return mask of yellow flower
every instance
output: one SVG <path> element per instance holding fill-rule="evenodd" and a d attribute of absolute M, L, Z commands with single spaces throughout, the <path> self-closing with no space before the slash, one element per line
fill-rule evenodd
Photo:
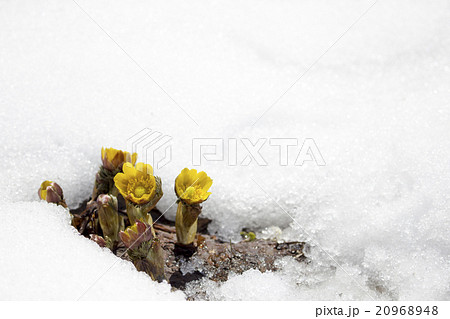
<path fill-rule="evenodd" d="M 209 195 L 212 194 L 208 191 L 212 184 L 212 180 L 204 171 L 197 173 L 197 169 L 192 169 L 184 168 L 178 176 L 175 181 L 175 189 L 178 197 L 186 203 L 190 205 L 194 204 L 198 204 L 208 199 Z"/>
<path fill-rule="evenodd" d="M 114 178 L 115 185 L 124 198 L 136 204 L 142 205 L 147 203 L 152 200 L 156 193 L 156 181 L 153 175 L 153 169 L 151 165 L 142 163 L 137 163 L 135 168 L 131 162 L 126 162 L 123 166 L 123 173 L 118 173 Z"/>
<path fill-rule="evenodd" d="M 117 169 L 121 169 L 123 164 L 126 162 L 130 162 L 134 165 L 136 161 L 137 157 L 137 153 L 130 154 L 129 152 L 119 150 L 112 148 L 102 148 L 101 155 L 103 167 L 108 170 L 113 171 Z"/>

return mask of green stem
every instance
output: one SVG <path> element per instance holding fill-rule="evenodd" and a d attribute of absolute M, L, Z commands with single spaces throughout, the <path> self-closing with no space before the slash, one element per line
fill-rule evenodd
<path fill-rule="evenodd" d="M 134 225 L 138 219 L 139 220 L 140 220 L 147 224 L 151 226 L 151 230 L 153 235 L 155 236 L 155 232 L 153 226 L 153 221 L 150 213 L 145 212 L 141 206 L 140 205 L 136 205 L 131 202 L 127 200 L 126 203 L 126 210 L 130 224 L 130 225 Z"/>
<path fill-rule="evenodd" d="M 177 210 L 175 223 L 176 229 L 177 241 L 179 244 L 188 245 L 194 242 L 197 231 L 197 223 L 198 217 L 201 212 L 201 206 L 197 204 L 198 205 L 188 205 L 180 200 Z"/>

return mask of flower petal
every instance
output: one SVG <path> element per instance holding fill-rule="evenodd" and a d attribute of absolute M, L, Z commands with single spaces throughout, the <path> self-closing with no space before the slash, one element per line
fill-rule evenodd
<path fill-rule="evenodd" d="M 145 175 L 153 175 L 153 168 L 150 164 L 138 163 L 136 165 L 136 169 L 141 172 Z"/>
<path fill-rule="evenodd" d="M 122 169 L 125 175 L 126 175 L 130 178 L 136 178 L 136 174 L 137 174 L 135 167 L 131 164 L 133 163 L 125 162 Z"/>
<path fill-rule="evenodd" d="M 115 185 L 119 191 L 122 195 L 122 196 L 126 197 L 127 193 L 128 178 L 126 174 L 122 173 L 119 173 L 115 175 L 114 179 Z"/>
<path fill-rule="evenodd" d="M 137 157 L 137 153 L 133 153 L 131 157 L 131 163 L 134 165 L 136 163 Z"/>

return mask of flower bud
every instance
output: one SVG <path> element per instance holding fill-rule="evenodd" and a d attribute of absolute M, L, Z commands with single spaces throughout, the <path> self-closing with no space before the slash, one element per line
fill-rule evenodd
<path fill-rule="evenodd" d="M 153 238 L 153 234 L 150 226 L 139 220 L 132 226 L 127 228 L 126 230 L 119 233 L 119 237 L 128 249 L 135 249 L 139 247 L 143 242 L 147 242 Z"/>
<path fill-rule="evenodd" d="M 118 203 L 117 198 L 111 195 L 102 194 L 97 197 L 98 212 L 99 222 L 104 236 L 109 238 L 113 242 L 118 242 L 118 235 L 120 228 L 120 218 L 118 212 Z"/>
<path fill-rule="evenodd" d="M 100 247 L 106 247 L 107 245 L 107 244 L 104 238 L 96 234 L 91 234 L 90 237 L 90 239 L 97 243 Z"/>
<path fill-rule="evenodd" d="M 165 260 L 164 253 L 159 240 L 156 236 L 151 226 L 139 220 L 132 226 L 123 231 L 119 235 L 125 246 L 128 247 L 127 253 L 137 270 L 145 272 L 154 280 L 160 282 L 166 279 L 164 272 Z"/>
<path fill-rule="evenodd" d="M 44 181 L 41 185 L 38 191 L 38 195 L 41 200 L 45 200 L 50 203 L 54 203 L 60 205 L 64 207 L 68 207 L 67 206 L 65 202 L 62 189 L 56 182 L 50 181 Z"/>
<path fill-rule="evenodd" d="M 133 166 L 136 161 L 137 157 L 137 153 L 130 154 L 130 153 L 112 148 L 102 148 L 101 155 L 102 163 L 104 168 L 110 171 L 114 171 L 118 169 L 122 169 L 122 165 L 126 162 L 131 162 Z"/>

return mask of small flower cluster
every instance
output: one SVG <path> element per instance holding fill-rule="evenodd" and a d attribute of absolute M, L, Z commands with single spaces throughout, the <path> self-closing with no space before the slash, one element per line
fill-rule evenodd
<path fill-rule="evenodd" d="M 143 163 L 136 163 L 137 155 L 111 148 L 101 148 L 101 159 L 102 163 L 96 176 L 91 200 L 87 203 L 86 208 L 82 213 L 72 216 L 72 225 L 82 233 L 88 228 L 90 229 L 90 238 L 103 247 L 107 247 L 114 252 L 123 247 L 138 270 L 147 272 L 154 280 L 161 281 L 165 279 L 164 272 L 164 255 L 157 235 L 154 228 L 151 212 L 163 195 L 161 178 L 155 176 L 151 165 Z M 208 191 L 212 185 L 212 179 L 204 172 L 198 172 L 194 169 L 184 168 L 176 178 L 174 187 L 178 203 L 175 226 L 176 226 L 177 244 L 183 246 L 194 246 L 195 237 L 197 232 L 197 221 L 202 209 L 201 204 L 212 194 Z M 41 199 L 67 208 L 61 187 L 57 183 L 50 181 L 43 181 L 38 193 Z"/>

